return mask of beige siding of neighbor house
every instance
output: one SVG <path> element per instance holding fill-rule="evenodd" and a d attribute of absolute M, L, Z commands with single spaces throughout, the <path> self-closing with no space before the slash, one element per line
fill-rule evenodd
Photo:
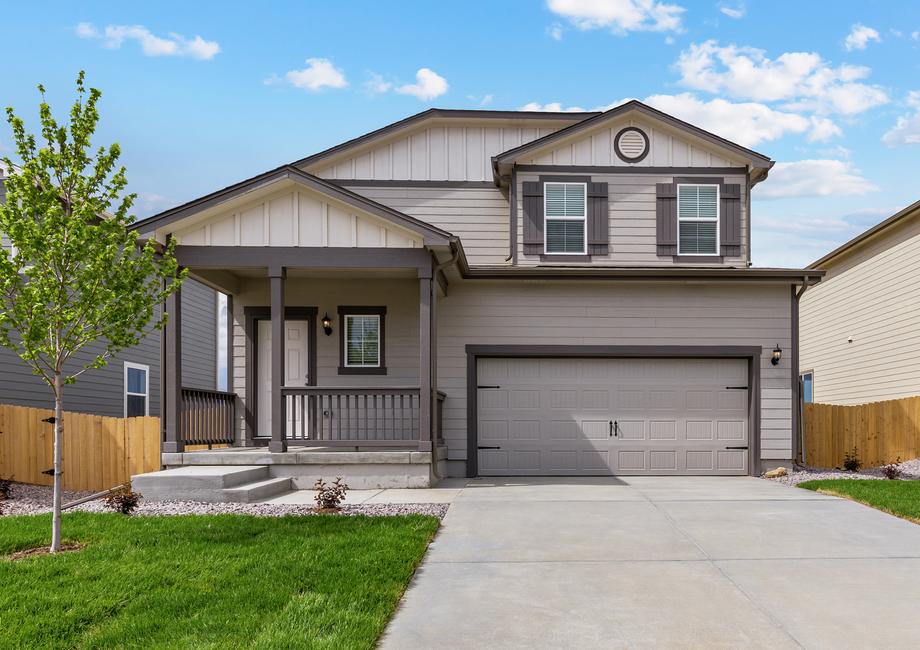
<path fill-rule="evenodd" d="M 518 164 L 550 165 L 706 167 L 743 167 L 746 163 L 730 156 L 727 152 L 701 140 L 690 137 L 686 133 L 658 122 L 625 117 L 572 136 L 557 143 L 552 143 L 529 156 L 522 156 Z M 628 126 L 639 127 L 649 138 L 649 151 L 643 160 L 636 162 L 625 162 L 614 153 L 614 140 L 619 131 Z"/>
<path fill-rule="evenodd" d="M 309 191 L 285 189 L 247 202 L 203 219 L 189 219 L 195 223 L 173 233 L 180 245 L 219 246 L 292 246 L 318 247 L 323 246 L 409 248 L 422 246 L 421 238 L 416 234 L 368 214 L 364 214 L 354 208 Z"/>
<path fill-rule="evenodd" d="M 696 173 L 652 174 L 629 173 L 625 174 L 605 174 L 591 173 L 592 182 L 608 182 L 608 200 L 610 244 L 608 256 L 592 256 L 592 262 L 597 262 L 620 265 L 669 266 L 675 264 L 671 256 L 658 257 L 656 247 L 656 183 L 672 183 L 674 176 L 691 177 Z M 739 184 L 741 188 L 741 256 L 724 258 L 723 265 L 737 267 L 746 265 L 748 258 L 747 244 L 748 218 L 746 177 L 744 173 L 734 174 L 713 174 L 700 169 L 701 178 L 720 177 L 727 184 Z M 523 266 L 530 266 L 542 263 L 539 255 L 525 255 L 523 242 L 524 214 L 523 201 L 517 201 L 518 216 L 517 223 L 518 263 Z M 523 182 L 539 180 L 540 175 L 561 175 L 550 171 L 538 173 L 531 172 L 517 174 L 517 193 L 521 196 Z M 704 257 L 700 257 L 700 263 L 713 264 Z"/>
<path fill-rule="evenodd" d="M 823 403 L 856 404 L 920 395 L 920 219 L 914 219 L 891 232 L 880 236 L 832 261 L 826 268 L 827 274 L 820 284 L 808 290 L 801 299 L 800 316 L 800 370 L 814 372 L 814 401 Z"/>
<path fill-rule="evenodd" d="M 372 145 L 331 165 L 320 164 L 306 170 L 323 178 L 334 179 L 408 180 L 421 181 L 492 181 L 491 157 L 550 134 L 572 123 L 540 119 L 526 125 L 518 123 L 496 124 L 491 119 L 489 125 L 478 122 L 425 126 L 396 135 L 392 138 Z"/>
<path fill-rule="evenodd" d="M 510 206 L 505 194 L 495 187 L 458 188 L 414 187 L 355 187 L 348 187 L 357 193 L 459 236 L 462 242 L 467 259 L 471 265 L 491 265 L 504 264 L 509 255 L 509 230 Z"/>
<path fill-rule="evenodd" d="M 419 280 L 411 278 L 373 279 L 363 278 L 337 279 L 333 277 L 310 278 L 290 276 L 286 279 L 285 301 L 287 306 L 312 306 L 317 308 L 319 318 L 326 312 L 333 317 L 333 334 L 326 337 L 317 320 L 317 385 L 329 387 L 346 387 L 350 386 L 377 387 L 393 386 L 408 387 L 419 385 Z M 337 312 L 339 305 L 362 306 L 386 306 L 385 327 L 385 347 L 386 375 L 338 375 L 341 322 Z M 246 400 L 246 355 L 245 306 L 270 306 L 269 284 L 267 278 L 246 278 L 241 283 L 240 292 L 233 298 L 233 386 L 231 390 L 237 393 L 245 408 Z M 245 430 L 245 424 L 240 421 L 241 432 Z"/>
<path fill-rule="evenodd" d="M 465 469 L 467 437 L 466 344 L 583 345 L 663 345 L 760 346 L 763 350 L 761 357 L 761 460 L 789 460 L 792 455 L 791 429 L 792 415 L 792 370 L 788 359 L 773 367 L 769 359 L 777 342 L 785 351 L 791 348 L 791 299 L 789 285 L 685 284 L 629 284 L 606 282 L 451 282 L 448 296 L 438 301 L 438 388 L 446 393 L 443 434 L 448 444 L 452 475 L 462 475 Z"/>

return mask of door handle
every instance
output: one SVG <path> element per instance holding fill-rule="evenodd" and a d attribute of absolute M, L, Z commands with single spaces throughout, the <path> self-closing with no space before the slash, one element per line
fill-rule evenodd
<path fill-rule="evenodd" d="M 618 437 L 618 421 L 609 421 L 609 437 Z"/>

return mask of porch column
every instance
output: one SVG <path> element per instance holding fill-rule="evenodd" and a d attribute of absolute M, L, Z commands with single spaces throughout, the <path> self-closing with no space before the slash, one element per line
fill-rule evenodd
<path fill-rule="evenodd" d="M 419 451 L 431 451 L 432 413 L 432 378 L 431 374 L 432 324 L 432 285 L 431 270 L 419 270 L 419 368 L 420 390 L 419 415 Z"/>
<path fill-rule="evenodd" d="M 161 373 L 163 377 L 161 384 L 163 388 L 161 396 L 161 415 L 163 426 L 163 439 L 162 452 L 167 453 L 180 453 L 184 451 L 184 444 L 180 424 L 182 395 L 181 390 L 181 287 L 167 298 L 164 309 L 168 315 L 163 334 L 163 344 L 161 364 Z"/>
<path fill-rule="evenodd" d="M 269 268 L 271 304 L 271 439 L 269 446 L 270 452 L 285 452 L 287 447 L 285 436 L 285 404 L 282 392 L 282 388 L 284 381 L 284 332 L 285 298 L 284 294 L 286 269 L 280 266 Z"/>

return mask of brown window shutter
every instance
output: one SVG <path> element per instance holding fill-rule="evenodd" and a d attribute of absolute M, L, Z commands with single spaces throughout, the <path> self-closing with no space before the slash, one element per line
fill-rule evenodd
<path fill-rule="evenodd" d="M 523 232 L 524 255 L 541 255 L 544 251 L 544 213 L 543 184 L 539 182 L 530 182 L 524 181 L 522 185 L 523 212 L 524 216 Z"/>
<path fill-rule="evenodd" d="M 741 255 L 741 186 L 737 184 L 722 184 L 720 192 L 720 254 L 725 257 L 737 257 Z"/>
<path fill-rule="evenodd" d="M 609 222 L 608 199 L 608 185 L 605 181 L 600 183 L 588 182 L 587 187 L 587 220 L 588 244 L 587 251 L 589 255 L 607 255 L 609 251 Z"/>
<path fill-rule="evenodd" d="M 673 183 L 657 183 L 656 188 L 656 232 L 657 256 L 668 256 L 677 255 L 678 251 L 677 240 L 677 185 Z"/>

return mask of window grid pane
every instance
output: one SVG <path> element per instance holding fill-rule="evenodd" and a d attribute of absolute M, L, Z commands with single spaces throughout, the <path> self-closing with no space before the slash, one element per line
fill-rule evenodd
<path fill-rule="evenodd" d="M 374 315 L 346 316 L 346 366 L 379 366 L 379 317 Z"/>
<path fill-rule="evenodd" d="M 135 394 L 146 394 L 146 371 L 142 369 L 129 367 L 127 370 L 127 392 Z"/>
<path fill-rule="evenodd" d="M 147 397 L 140 395 L 128 395 L 126 399 L 126 417 L 137 417 L 146 415 L 146 409 Z"/>
<path fill-rule="evenodd" d="M 716 220 L 718 213 L 718 186 L 708 186 L 680 185 L 679 189 L 678 204 L 678 215 L 680 219 L 705 219 Z"/>
<path fill-rule="evenodd" d="M 584 184 L 564 183 L 545 183 L 545 216 L 550 217 L 583 219 L 585 215 L 585 188 Z"/>
<path fill-rule="evenodd" d="M 681 254 L 716 254 L 716 222 L 696 221 L 684 221 L 679 224 L 679 250 Z"/>
<path fill-rule="evenodd" d="M 584 253 L 584 222 L 580 220 L 546 220 L 546 253 Z"/>

